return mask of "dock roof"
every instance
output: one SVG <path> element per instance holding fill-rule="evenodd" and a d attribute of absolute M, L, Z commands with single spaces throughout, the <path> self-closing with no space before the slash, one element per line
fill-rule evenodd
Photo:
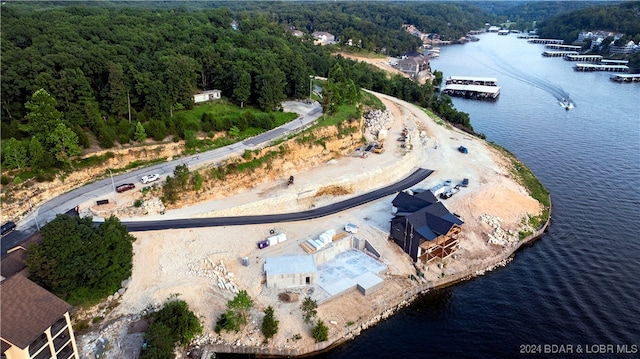
<path fill-rule="evenodd" d="M 496 86 L 471 85 L 451 84 L 447 84 L 445 88 L 446 90 L 461 91 L 469 91 L 480 92 L 484 93 L 495 94 L 500 92 L 500 87 Z"/>
<path fill-rule="evenodd" d="M 492 82 L 497 83 L 497 78 L 487 77 L 483 77 L 463 76 L 452 76 L 448 77 L 448 79 L 456 81 L 465 81 L 486 82 Z"/>

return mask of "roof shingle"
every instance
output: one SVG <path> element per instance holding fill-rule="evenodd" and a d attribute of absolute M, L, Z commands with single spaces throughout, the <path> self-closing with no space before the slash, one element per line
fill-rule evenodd
<path fill-rule="evenodd" d="M 0 330 L 2 339 L 20 348 L 25 348 L 30 344 L 49 327 L 61 318 L 72 306 L 23 276 L 15 275 L 3 281 L 0 286 L 0 314 L 2 319 Z"/>

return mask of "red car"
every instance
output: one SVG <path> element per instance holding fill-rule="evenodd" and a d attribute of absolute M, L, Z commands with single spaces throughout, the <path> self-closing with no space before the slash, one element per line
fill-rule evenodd
<path fill-rule="evenodd" d="M 119 193 L 121 193 L 135 188 L 135 185 L 132 183 L 126 183 L 128 184 L 123 184 L 116 187 L 116 191 Z"/>

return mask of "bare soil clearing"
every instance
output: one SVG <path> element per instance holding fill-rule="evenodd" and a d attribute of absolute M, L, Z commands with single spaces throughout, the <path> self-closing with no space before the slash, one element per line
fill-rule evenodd
<path fill-rule="evenodd" d="M 95 308 L 88 316 L 105 315 L 98 329 L 78 337 L 78 344 L 84 358 L 91 357 L 99 338 L 108 338 L 107 357 L 128 357 L 141 342 L 141 334 L 126 334 L 128 324 L 140 318 L 147 308 L 159 306 L 175 293 L 202 319 L 205 334 L 200 342 L 261 347 L 263 338 L 259 330 L 265 307 L 272 305 L 280 330 L 267 346 L 278 348 L 307 348 L 313 346 L 309 325 L 303 323 L 299 304 L 308 293 L 305 288 L 290 291 L 299 301 L 284 301 L 279 299 L 285 290 L 266 289 L 262 275 L 265 256 L 305 254 L 299 244 L 331 228 L 341 230 L 346 223 L 356 223 L 360 229 L 358 237 L 368 239 L 381 254 L 383 263 L 388 267 L 383 288 L 366 297 L 358 292 L 352 292 L 320 304 L 317 315 L 329 326 L 330 342 L 342 338 L 355 328 L 368 322 L 371 316 L 398 302 L 417 283 L 407 278 L 416 271 L 410 258 L 388 239 L 392 196 L 331 216 L 310 221 L 249 226 L 236 226 L 135 233 L 133 275 L 113 310 Z M 506 234 L 518 234 L 527 215 L 540 215 L 541 207 L 510 175 L 510 161 L 483 141 L 429 118 L 421 109 L 399 100 L 380 95 L 394 121 L 388 132 L 384 153 L 366 157 L 344 156 L 307 161 L 314 153 L 302 151 L 296 155 L 303 161 L 281 164 L 296 178 L 293 185 L 286 185 L 287 176 L 262 173 L 251 182 L 239 181 L 232 190 L 209 189 L 188 207 L 168 210 L 164 217 L 151 213 L 144 217 L 149 219 L 277 213 L 299 211 L 321 206 L 382 187 L 405 177 L 419 166 L 436 171 L 414 188 L 429 188 L 448 179 L 455 184 L 468 177 L 471 184 L 443 203 L 464 220 L 460 256 L 441 270 L 435 263 L 423 270 L 428 280 L 436 279 L 443 272 L 452 273 L 491 259 L 504 251 L 504 247 L 488 243 L 488 234 L 497 231 L 486 220 L 490 219 Z M 223 333 L 219 336 L 213 332 L 215 321 L 235 294 L 230 290 L 220 288 L 217 283 L 221 279 L 247 291 L 255 302 L 249 325 L 240 333 Z M 273 228 L 287 233 L 288 241 L 259 251 L 255 243 L 267 237 Z M 411 134 L 404 149 L 398 140 L 405 126 Z M 467 155 L 456 150 L 462 144 L 470 150 Z M 249 257 L 249 267 L 240 264 L 243 257 Z M 237 193 L 225 197 L 222 193 Z"/>

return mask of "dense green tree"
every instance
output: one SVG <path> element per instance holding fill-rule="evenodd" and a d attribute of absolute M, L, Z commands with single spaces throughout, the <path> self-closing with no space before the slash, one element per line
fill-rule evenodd
<path fill-rule="evenodd" d="M 285 99 L 284 89 L 286 80 L 284 72 L 274 66 L 272 62 L 267 63 L 263 63 L 260 71 L 256 78 L 257 102 L 261 109 L 269 111 L 278 110 L 280 106 L 280 102 Z"/>
<path fill-rule="evenodd" d="M 233 299 L 227 302 L 227 311 L 220 316 L 216 323 L 215 330 L 218 334 L 223 329 L 229 331 L 233 331 L 237 332 L 245 325 L 246 325 L 250 309 L 253 307 L 253 301 L 249 296 L 245 290 L 240 290 Z"/>
<path fill-rule="evenodd" d="M 26 118 L 27 123 L 25 124 L 24 128 L 26 132 L 33 136 L 37 136 L 41 141 L 46 140 L 46 135 L 54 131 L 62 119 L 63 113 L 57 110 L 57 100 L 44 89 L 38 89 L 33 95 L 30 100 L 26 102 L 25 106 L 28 111 Z"/>
<path fill-rule="evenodd" d="M 104 103 L 108 111 L 114 115 L 121 118 L 128 114 L 128 110 L 129 94 L 125 82 L 125 74 L 122 65 L 117 63 L 109 62 L 107 65 L 108 78 L 107 85 L 104 90 L 105 95 L 105 99 Z"/>
<path fill-rule="evenodd" d="M 29 142 L 28 146 L 29 158 L 29 165 L 35 168 L 48 168 L 52 166 L 55 161 L 55 159 L 51 153 L 47 151 L 38 138 L 32 137 Z"/>
<path fill-rule="evenodd" d="M 249 72 L 241 70 L 237 76 L 237 80 L 236 80 L 233 92 L 233 96 L 236 101 L 240 102 L 241 108 L 244 107 L 244 103 L 248 101 L 251 93 L 251 76 Z"/>
<path fill-rule="evenodd" d="M 315 339 L 316 343 L 321 342 L 328 340 L 328 328 L 324 323 L 322 320 L 319 320 L 316 325 L 312 328 L 311 333 L 312 337 Z"/>
<path fill-rule="evenodd" d="M 132 245 L 134 239 L 116 217 L 111 217 L 95 229 L 91 217 L 78 218 L 66 215 L 57 215 L 55 219 L 45 225 L 41 231 L 42 243 L 28 248 L 26 262 L 32 280 L 73 304 L 93 303 L 113 293 L 119 288 L 121 281 L 129 277 L 131 273 L 133 252 Z"/>
<path fill-rule="evenodd" d="M 9 138 L 11 139 L 2 142 L 2 162 L 5 167 L 21 169 L 21 168 L 25 167 L 28 161 L 27 150 L 26 144 L 13 138 Z"/>
<path fill-rule="evenodd" d="M 202 326 L 200 321 L 190 309 L 186 301 L 173 299 L 164 304 L 163 308 L 151 315 L 153 319 L 145 335 L 145 339 L 147 340 L 148 348 L 142 352 L 141 358 L 165 358 L 169 359 L 174 357 L 173 350 L 176 343 L 184 346 L 188 345 L 195 336 L 202 333 Z"/>
<path fill-rule="evenodd" d="M 311 299 L 311 297 L 306 297 L 302 303 L 301 305 L 301 309 L 303 314 L 303 318 L 306 324 L 307 323 L 311 323 L 317 315 L 317 303 L 316 301 Z"/>
<path fill-rule="evenodd" d="M 278 331 L 279 321 L 275 319 L 274 314 L 274 309 L 269 305 L 264 311 L 265 315 L 262 322 L 261 329 L 262 333 L 267 340 L 273 337 Z"/>
<path fill-rule="evenodd" d="M 81 151 L 77 135 L 69 128 L 64 123 L 60 122 L 51 133 L 47 136 L 47 142 L 50 146 L 55 157 L 58 161 L 67 165 L 71 163 L 71 157 L 76 156 L 81 154 Z"/>
<path fill-rule="evenodd" d="M 135 132 L 134 137 L 135 141 L 141 143 L 145 141 L 147 137 L 147 135 L 144 126 L 139 122 L 138 121 L 135 128 Z"/>

